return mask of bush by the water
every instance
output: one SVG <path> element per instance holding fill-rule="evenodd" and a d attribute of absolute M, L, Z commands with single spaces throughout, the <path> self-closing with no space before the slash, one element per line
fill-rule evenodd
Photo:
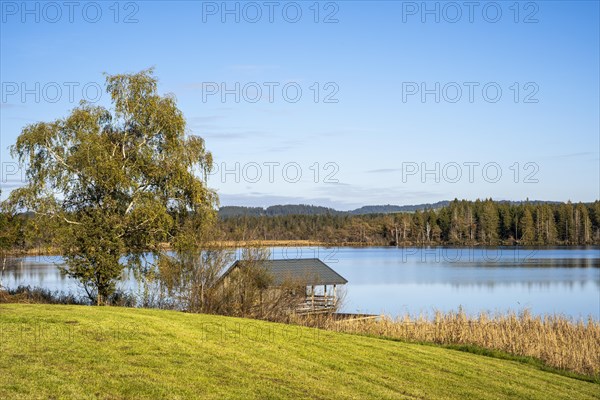
<path fill-rule="evenodd" d="M 86 296 L 78 296 L 74 294 L 56 290 L 54 291 L 43 288 L 19 285 L 17 288 L 12 289 L 0 290 L 0 303 L 20 303 L 43 304 L 83 305 L 90 305 L 92 301 Z M 117 290 L 110 298 L 107 303 L 109 305 L 132 307 L 136 305 L 136 300 L 132 295 Z"/>

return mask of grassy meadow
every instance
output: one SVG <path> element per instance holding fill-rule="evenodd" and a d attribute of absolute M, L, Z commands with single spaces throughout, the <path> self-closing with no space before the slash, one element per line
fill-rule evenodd
<path fill-rule="evenodd" d="M 523 361 L 538 364 L 567 374 L 571 373 L 600 383 L 600 323 L 590 317 L 587 321 L 574 321 L 564 316 L 556 315 L 534 316 L 526 310 L 520 314 L 512 313 L 493 315 L 481 313 L 477 316 L 468 316 L 462 311 L 445 313 L 437 312 L 432 319 L 424 315 L 415 317 L 407 316 L 400 318 L 383 317 L 376 319 L 365 319 L 338 321 L 326 318 L 321 321 L 317 318 L 310 322 L 310 326 L 317 326 L 334 331 L 374 336 L 413 342 L 431 343 L 446 346 L 461 347 L 468 351 L 473 351 L 505 357 L 499 353 L 520 357 Z"/>
<path fill-rule="evenodd" d="M 401 342 L 372 337 L 246 319 L 146 309 L 50 305 L 2 304 L 0 311 L 0 398 L 17 399 L 80 398 L 84 399 L 161 398 L 177 399 L 204 398 L 276 399 L 281 398 L 356 398 L 444 398 L 587 399 L 600 398 L 600 385 L 544 371 L 536 366 L 428 345 Z"/>

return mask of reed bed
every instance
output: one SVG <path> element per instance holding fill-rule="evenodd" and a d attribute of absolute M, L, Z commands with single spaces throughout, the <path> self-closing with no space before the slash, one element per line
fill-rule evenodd
<path fill-rule="evenodd" d="M 476 316 L 469 316 L 460 310 L 446 313 L 436 312 L 433 317 L 422 315 L 414 317 L 409 315 L 394 319 L 384 316 L 374 319 L 339 319 L 324 316 L 305 318 L 296 322 L 341 332 L 370 335 L 414 342 L 423 342 L 444 345 L 473 346 L 480 348 L 499 351 L 518 356 L 535 358 L 548 366 L 562 370 L 570 371 L 600 380 L 600 323 L 590 317 L 587 321 L 580 320 L 576 321 L 560 315 L 534 316 L 529 312 L 498 314 L 481 313 Z"/>

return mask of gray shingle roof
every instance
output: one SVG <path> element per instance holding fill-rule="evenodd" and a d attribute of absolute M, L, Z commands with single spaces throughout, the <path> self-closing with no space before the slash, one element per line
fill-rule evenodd
<path fill-rule="evenodd" d="M 273 275 L 275 285 L 279 285 L 287 281 L 299 282 L 308 285 L 323 285 L 346 284 L 348 281 L 324 263 L 319 258 L 304 258 L 302 259 L 292 259 L 264 260 L 258 261 L 259 265 L 263 267 Z M 227 275 L 230 271 L 240 265 L 244 261 L 236 261 L 225 273 L 223 276 Z"/>

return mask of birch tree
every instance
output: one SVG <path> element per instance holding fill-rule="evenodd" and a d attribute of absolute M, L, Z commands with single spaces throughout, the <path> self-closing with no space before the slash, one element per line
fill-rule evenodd
<path fill-rule="evenodd" d="M 181 223 L 191 214 L 212 215 L 217 201 L 216 194 L 207 187 L 206 176 L 212 165 L 212 157 L 201 138 L 188 134 L 184 117 L 172 95 L 160 95 L 157 90 L 157 80 L 151 69 L 136 74 L 106 75 L 106 90 L 112 103 L 110 108 L 83 102 L 66 117 L 50 122 L 39 122 L 26 126 L 11 149 L 13 155 L 25 165 L 28 184 L 11 192 L 10 201 L 16 209 L 33 212 L 36 216 L 57 222 L 58 245 L 65 261 L 63 272 L 81 282 L 91 300 L 101 304 L 111 295 L 126 266 L 141 266 L 145 255 L 150 253 L 158 257 L 164 250 L 164 243 L 172 241 L 180 234 Z"/>

